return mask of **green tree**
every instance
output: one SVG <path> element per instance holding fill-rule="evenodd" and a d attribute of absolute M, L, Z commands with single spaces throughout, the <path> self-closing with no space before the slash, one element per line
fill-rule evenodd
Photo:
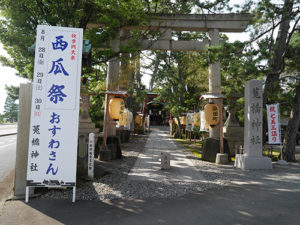
<path fill-rule="evenodd" d="M 93 106 L 91 112 L 94 121 L 99 121 L 103 110 L 99 110 L 99 106 L 103 106 L 104 92 L 102 88 L 105 84 L 107 61 L 120 52 L 115 52 L 110 49 L 109 42 L 113 39 L 120 28 L 126 25 L 134 25 L 142 23 L 146 20 L 145 12 L 142 0 L 120 0 L 105 0 L 101 1 L 91 0 L 82 1 L 76 0 L 49 1 L 41 0 L 36 1 L 24 0 L 17 1 L 7 0 L 2 0 L 0 4 L 1 19 L 0 20 L 0 39 L 11 58 L 0 56 L 0 61 L 3 65 L 12 67 L 16 69 L 19 76 L 32 79 L 33 72 L 34 56 L 27 49 L 35 42 L 36 28 L 39 24 L 55 26 L 78 27 L 84 29 L 84 37 L 90 40 L 93 46 L 92 57 L 92 66 L 83 68 L 81 73 L 89 80 L 88 89 L 95 94 L 92 99 Z M 95 23 L 100 24 L 100 27 L 93 29 L 86 30 L 88 23 Z M 135 51 L 136 48 L 124 46 L 121 50 L 126 52 Z"/>
<path fill-rule="evenodd" d="M 275 101 L 279 93 L 282 93 L 283 89 L 281 82 L 280 76 L 285 70 L 287 51 L 291 39 L 298 27 L 298 23 L 300 19 L 299 2 L 294 0 L 284 0 L 282 4 L 278 5 L 268 0 L 263 0 L 259 2 L 255 11 L 256 15 L 255 33 L 256 37 L 253 40 L 261 39 L 266 43 L 267 49 L 267 54 L 266 56 L 267 64 L 265 68 L 265 73 L 266 77 L 263 98 L 264 105 Z M 292 141 L 291 137 L 295 137 L 295 132 L 296 134 L 298 128 L 289 123 L 285 140 L 284 151 L 284 158 L 288 161 L 295 161 L 295 153 L 294 149 L 295 143 L 295 138 Z M 295 115 L 292 110 L 290 120 L 292 120 Z M 296 98 L 294 103 L 297 104 L 299 103 Z M 264 127 L 264 131 L 266 131 L 266 121 Z M 297 93 L 294 97 L 298 97 Z M 298 118 L 294 121 L 300 120 Z"/>
<path fill-rule="evenodd" d="M 5 89 L 7 93 L 8 96 L 14 101 L 15 101 L 19 99 L 19 87 L 15 86 L 9 86 L 5 85 Z"/>
<path fill-rule="evenodd" d="M 17 121 L 18 113 L 18 104 L 16 104 L 14 100 L 10 97 L 8 96 L 6 99 L 4 107 L 4 115 L 3 113 L 4 118 L 8 119 L 9 121 L 13 122 Z"/>
<path fill-rule="evenodd" d="M 285 99 L 291 101 L 286 101 L 287 106 L 290 110 L 288 125 L 286 130 L 283 144 L 285 149 L 284 153 L 284 157 L 291 161 L 295 161 L 295 142 L 300 126 L 300 67 L 298 62 L 300 58 L 300 35 L 299 31 L 293 35 L 289 44 L 287 53 L 286 57 L 287 59 L 286 61 L 285 74 L 282 79 L 286 85 L 286 89 L 285 93 L 286 97 Z"/>
<path fill-rule="evenodd" d="M 281 78 L 286 72 L 287 50 L 294 33 L 299 27 L 298 23 L 300 19 L 299 8 L 299 1 L 289 0 L 282 1 L 282 5 L 269 0 L 253 1 L 249 0 L 244 6 L 242 12 L 247 12 L 251 11 L 255 16 L 250 29 L 251 33 L 251 40 L 247 42 L 236 42 L 232 44 L 226 44 L 209 49 L 217 59 L 221 60 L 222 66 L 223 84 L 227 82 L 232 82 L 232 86 L 225 87 L 225 93 L 242 89 L 237 86 L 243 87 L 239 80 L 246 80 L 254 78 L 264 80 L 264 86 L 263 101 L 264 105 L 279 102 L 293 102 L 288 99 L 294 97 L 293 105 L 298 104 L 295 85 L 288 93 L 285 89 L 287 83 Z M 284 143 L 284 158 L 289 161 L 295 160 L 295 151 L 294 153 L 295 142 L 294 138 L 297 131 L 297 126 L 290 127 L 294 122 L 288 124 L 287 133 Z M 295 121 L 299 120 L 291 118 L 299 116 L 293 112 L 292 106 L 288 104 L 281 104 L 281 111 L 292 110 L 290 120 Z M 264 130 L 263 135 L 265 136 L 267 129 L 267 123 L 264 119 Z"/>

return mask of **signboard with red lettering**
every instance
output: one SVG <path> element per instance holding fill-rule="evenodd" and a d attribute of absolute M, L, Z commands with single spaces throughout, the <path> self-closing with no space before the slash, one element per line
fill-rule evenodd
<path fill-rule="evenodd" d="M 34 72 L 31 112 L 30 131 L 28 154 L 27 179 L 26 187 L 42 186 L 76 186 L 77 139 L 78 135 L 79 102 L 80 98 L 80 86 L 83 36 L 83 30 L 75 28 L 53 27 L 49 26 L 39 25 L 37 29 Z"/>
<path fill-rule="evenodd" d="M 268 140 L 269 144 L 281 144 L 280 124 L 279 121 L 279 104 L 271 104 L 273 105 L 269 105 L 265 106 L 267 107 L 268 127 Z"/>

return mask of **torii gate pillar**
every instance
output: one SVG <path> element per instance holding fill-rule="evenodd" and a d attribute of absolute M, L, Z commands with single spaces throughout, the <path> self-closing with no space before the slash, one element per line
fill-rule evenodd
<path fill-rule="evenodd" d="M 209 94 L 221 94 L 221 71 L 220 62 L 218 61 L 209 66 Z M 210 29 L 208 33 L 209 35 L 210 40 L 210 44 L 211 46 L 215 46 L 219 44 L 219 29 L 214 28 L 216 29 Z M 220 138 L 220 125 L 222 126 L 221 122 L 220 123 L 213 127 L 209 127 L 209 137 L 212 138 Z M 221 110 L 222 106 L 222 99 L 210 99 L 210 102 L 212 102 L 218 105 Z M 220 122 L 223 119 L 221 118 L 220 118 Z"/>

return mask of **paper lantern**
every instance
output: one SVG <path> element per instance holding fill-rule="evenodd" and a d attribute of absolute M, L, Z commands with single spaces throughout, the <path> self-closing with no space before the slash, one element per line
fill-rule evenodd
<path fill-rule="evenodd" d="M 194 113 L 193 120 L 194 126 L 200 127 L 200 113 Z"/>
<path fill-rule="evenodd" d="M 114 120 L 120 120 L 124 112 L 125 106 L 124 100 L 121 98 L 112 98 L 109 102 L 109 113 L 110 117 Z"/>
<path fill-rule="evenodd" d="M 135 120 L 135 124 L 141 125 L 142 123 L 142 119 L 140 115 L 136 115 Z"/>
<path fill-rule="evenodd" d="M 180 116 L 180 121 L 181 125 L 186 125 L 186 116 L 182 116 L 181 118 Z"/>
<path fill-rule="evenodd" d="M 176 125 L 178 125 L 178 121 L 177 118 L 174 118 L 174 121 Z"/>
<path fill-rule="evenodd" d="M 126 126 L 127 122 L 127 119 L 129 115 L 129 110 L 125 108 L 123 113 L 121 115 L 121 120 L 120 118 L 118 122 L 119 126 Z"/>
<path fill-rule="evenodd" d="M 207 124 L 211 125 L 215 125 L 218 124 L 219 120 L 219 108 L 217 104 L 213 103 L 208 103 L 210 104 L 206 104 L 204 108 L 205 119 Z"/>

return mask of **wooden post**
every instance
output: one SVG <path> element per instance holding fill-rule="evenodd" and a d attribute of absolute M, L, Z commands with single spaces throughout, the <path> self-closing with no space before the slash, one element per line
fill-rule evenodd
<path fill-rule="evenodd" d="M 109 94 L 106 94 L 106 102 L 105 113 L 105 117 L 103 131 L 103 140 L 102 147 L 103 145 L 103 150 L 105 150 L 107 145 L 107 133 L 108 121 L 108 117 L 109 109 L 108 111 L 110 96 Z"/>
<path fill-rule="evenodd" d="M 104 122 L 103 131 L 103 142 L 102 144 L 103 150 L 106 150 L 107 144 L 107 129 L 109 125 L 109 103 L 111 96 L 117 96 L 124 97 L 128 97 L 128 95 L 127 91 L 107 91 L 106 94 L 106 102 Z"/>
<path fill-rule="evenodd" d="M 222 110 L 223 100 L 221 97 L 219 100 L 220 111 L 219 109 L 220 117 L 219 115 L 220 123 L 220 153 L 223 154 L 224 154 L 224 149 L 223 134 L 223 125 Z"/>

